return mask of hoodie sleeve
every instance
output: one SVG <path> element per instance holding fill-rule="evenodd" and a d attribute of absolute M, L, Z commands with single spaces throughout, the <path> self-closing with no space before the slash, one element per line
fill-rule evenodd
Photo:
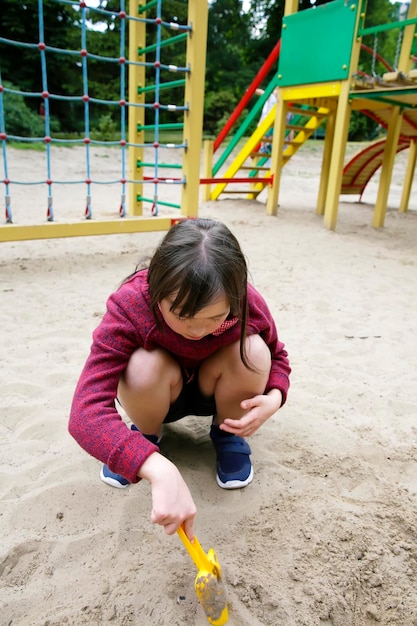
<path fill-rule="evenodd" d="M 107 310 L 101 322 L 94 332 L 91 349 L 75 390 L 69 420 L 69 431 L 81 447 L 94 457 L 108 465 L 111 471 L 118 473 L 133 483 L 138 482 L 137 473 L 144 461 L 154 452 L 159 451 L 158 447 L 151 443 L 138 431 L 131 431 L 122 420 L 116 409 L 115 403 L 120 376 L 126 367 L 132 353 L 143 345 L 141 336 L 132 320 L 130 310 L 134 310 L 136 315 L 140 315 L 140 308 L 146 305 L 136 294 L 136 302 L 132 302 L 134 295 L 131 288 L 122 288 L 107 300 Z"/>

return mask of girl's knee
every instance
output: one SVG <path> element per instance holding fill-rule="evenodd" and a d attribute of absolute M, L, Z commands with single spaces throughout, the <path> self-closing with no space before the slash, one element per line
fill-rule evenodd
<path fill-rule="evenodd" d="M 158 382 L 162 385 L 164 381 L 171 385 L 182 378 L 181 369 L 177 361 L 166 351 L 162 349 L 157 349 L 149 351 L 140 348 L 132 353 L 127 366 L 122 376 L 123 382 L 129 386 L 146 386 L 154 382 Z"/>
<path fill-rule="evenodd" d="M 226 368 L 231 369 L 235 372 L 240 371 L 247 374 L 252 370 L 256 373 L 270 372 L 271 363 L 271 354 L 267 345 L 258 334 L 247 336 L 245 346 L 246 358 L 249 368 L 243 363 L 240 352 L 240 343 L 236 342 L 221 349 L 218 354 L 221 369 Z"/>
<path fill-rule="evenodd" d="M 271 366 L 271 353 L 268 346 L 258 334 L 247 336 L 246 343 L 246 353 L 248 358 L 249 364 L 262 371 L 269 371 Z"/>

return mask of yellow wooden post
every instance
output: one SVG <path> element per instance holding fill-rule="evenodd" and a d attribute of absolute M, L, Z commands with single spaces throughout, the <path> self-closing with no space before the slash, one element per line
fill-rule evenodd
<path fill-rule="evenodd" d="M 411 140 L 410 147 L 405 177 L 399 209 L 400 212 L 407 212 L 409 203 L 414 174 L 416 166 L 417 154 L 417 140 Z M 415 25 L 410 25 L 404 28 L 404 31 L 400 56 L 398 65 L 398 69 L 406 74 L 409 72 L 412 64 L 411 52 L 415 35 Z M 410 18 L 417 16 L 417 0 L 413 0 L 410 4 L 407 17 Z"/>
<path fill-rule="evenodd" d="M 339 97 L 335 121 L 335 125 L 333 147 L 331 153 L 331 161 L 329 170 L 326 176 L 328 181 L 324 213 L 324 224 L 331 230 L 335 230 L 337 221 L 338 208 L 343 172 L 344 159 L 348 135 L 351 107 L 349 100 L 350 83 L 347 80 L 342 83 L 341 91 Z"/>
<path fill-rule="evenodd" d="M 336 227 L 339 199 L 343 174 L 343 168 L 351 111 L 351 107 L 349 99 L 350 89 L 350 78 L 341 82 L 341 88 L 339 96 L 335 122 L 334 140 L 331 155 L 331 162 L 328 174 L 329 182 L 326 197 L 324 215 L 324 222 L 327 227 L 334 231 Z M 361 42 L 361 37 L 356 37 L 352 43 L 352 51 L 348 73 L 349 78 L 356 70 L 358 65 Z M 360 8 L 357 12 L 354 33 L 357 33 L 359 22 L 363 17 Z"/>
<path fill-rule="evenodd" d="M 411 191 L 417 159 L 417 140 L 413 139 L 410 144 L 409 155 L 407 165 L 406 173 L 403 186 L 401 201 L 399 207 L 399 211 L 403 213 L 407 212 L 408 208 Z"/>
<path fill-rule="evenodd" d="M 298 0 L 286 0 L 285 3 L 284 13 L 284 17 L 296 13 L 298 10 L 298 4 L 299 4 Z"/>
<path fill-rule="evenodd" d="M 374 209 L 373 226 L 380 229 L 384 224 L 392 175 L 402 120 L 402 110 L 397 106 L 393 106 L 387 132 L 387 139 L 384 151 L 376 204 Z M 404 28 L 402 45 L 398 65 L 398 69 L 406 73 L 408 72 L 411 66 L 411 53 L 415 29 L 415 25 L 409 25 Z M 408 204 L 408 195 L 411 189 L 411 180 L 408 184 L 408 189 L 403 189 L 403 193 L 400 206 L 403 211 Z M 417 17 L 417 0 L 412 0 L 409 8 L 407 18 Z M 407 169 L 406 177 L 414 174 L 415 161 L 411 175 Z M 412 150 L 410 146 L 410 155 L 412 155 Z"/>
<path fill-rule="evenodd" d="M 387 137 L 383 157 L 379 183 L 377 198 L 374 211 L 373 224 L 374 228 L 380 228 L 384 226 L 385 217 L 389 193 L 392 177 L 392 172 L 394 164 L 401 124 L 402 110 L 397 106 L 393 106 L 387 132 Z"/>
<path fill-rule="evenodd" d="M 205 140 L 204 143 L 203 173 L 203 178 L 212 178 L 213 155 L 214 151 L 214 140 Z M 204 202 L 210 201 L 211 197 L 211 184 L 206 184 L 202 186 L 202 198 Z"/>
<path fill-rule="evenodd" d="M 146 23 L 129 20 L 129 60 L 145 62 L 145 54 L 139 55 L 139 48 L 146 46 Z M 144 144 L 144 131 L 137 131 L 138 125 L 143 126 L 145 118 L 144 107 L 128 106 L 128 135 L 130 144 Z M 136 103 L 144 103 L 144 93 L 138 94 L 138 87 L 145 87 L 145 66 L 129 64 L 129 102 Z M 143 162 L 143 148 L 133 147 L 129 148 L 129 178 L 143 180 L 143 166 L 137 166 L 138 162 Z M 137 196 L 142 196 L 143 184 L 129 184 L 129 194 L 128 211 L 131 215 L 142 216 L 142 202 L 137 200 Z M 139 13 L 140 7 L 145 4 L 145 0 L 130 0 L 130 14 L 135 17 L 146 17 L 146 13 Z"/>
<path fill-rule="evenodd" d="M 280 95 L 280 90 L 278 90 L 278 95 L 276 107 L 276 112 L 273 133 L 273 139 L 271 161 L 271 166 L 270 170 L 273 175 L 273 180 L 272 187 L 269 188 L 268 193 L 266 209 L 266 214 L 272 216 L 277 215 L 278 209 L 278 201 L 282 168 L 282 156 L 284 144 L 286 125 L 286 116 L 288 108 L 287 104 Z"/>
<path fill-rule="evenodd" d="M 189 0 L 188 7 L 188 22 L 193 28 L 188 38 L 187 49 L 187 66 L 190 70 L 186 77 L 185 96 L 185 103 L 189 108 L 185 115 L 184 124 L 184 142 L 187 146 L 184 152 L 183 161 L 183 175 L 186 181 L 182 188 L 181 211 L 182 216 L 194 217 L 198 216 L 199 196 L 200 164 L 201 157 L 204 99 L 207 33 L 208 19 L 208 0 Z"/>
<path fill-rule="evenodd" d="M 325 206 L 327 191 L 329 184 L 330 169 L 335 128 L 335 122 L 336 116 L 334 111 L 331 111 L 327 119 L 325 138 L 324 142 L 322 164 L 319 191 L 317 200 L 316 213 L 319 215 L 324 215 Z"/>
<path fill-rule="evenodd" d="M 415 35 L 415 24 L 410 24 L 404 28 L 401 49 L 397 69 L 407 74 L 411 67 L 412 63 L 412 59 L 411 52 L 413 47 L 413 43 Z M 409 7 L 407 15 L 408 19 L 417 17 L 417 0 L 412 0 Z"/>
<path fill-rule="evenodd" d="M 267 215 L 273 216 L 277 215 L 281 174 L 283 164 L 282 159 L 282 153 L 284 148 L 284 144 L 286 124 L 286 117 L 288 106 L 279 94 L 277 100 L 275 121 L 274 124 L 271 163 L 271 172 L 273 175 L 273 181 L 272 185 L 268 190 L 266 209 Z M 284 17 L 294 14 L 298 11 L 298 0 L 285 0 Z"/>

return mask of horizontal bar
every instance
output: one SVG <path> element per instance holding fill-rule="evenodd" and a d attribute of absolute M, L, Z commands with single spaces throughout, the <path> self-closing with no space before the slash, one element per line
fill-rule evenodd
<path fill-rule="evenodd" d="M 149 183 L 157 185 L 160 184 L 165 184 L 182 185 L 186 182 L 185 178 L 160 177 L 148 176 L 144 176 L 142 181 L 136 181 L 145 184 Z"/>
<path fill-rule="evenodd" d="M 172 224 L 172 218 L 167 217 L 135 218 L 125 217 L 123 218 L 103 221 L 93 220 L 84 220 L 79 222 L 67 223 L 46 222 L 45 224 L 35 225 L 20 225 L 8 224 L 4 226 L 0 226 L 0 242 L 17 241 L 41 239 L 64 238 L 79 236 L 118 234 L 141 232 L 147 232 L 161 230 L 169 230 Z"/>
<path fill-rule="evenodd" d="M 138 13 L 141 14 L 145 12 L 149 9 L 153 7 L 157 4 L 159 0 L 150 0 L 149 2 L 144 5 L 138 7 Z"/>
<path fill-rule="evenodd" d="M 186 85 L 185 84 L 185 79 L 181 79 L 176 81 L 171 81 L 160 83 L 159 86 L 160 91 L 162 90 Z M 145 87 L 138 87 L 137 91 L 138 95 L 142 93 L 152 92 L 156 90 L 156 85 L 155 84 Z"/>
<path fill-rule="evenodd" d="M 182 33 L 172 37 L 168 39 L 164 40 L 159 43 L 152 44 L 143 48 L 138 48 L 138 56 L 141 56 L 155 50 L 177 43 L 184 40 L 188 38 L 188 33 Z"/>
<path fill-rule="evenodd" d="M 155 201 L 156 200 L 152 198 L 148 198 L 138 195 L 136 198 L 138 202 L 142 201 L 163 206 L 180 209 L 181 207 L 182 206 L 176 204 L 159 200 Z"/>
<path fill-rule="evenodd" d="M 173 164 L 159 163 L 157 164 L 158 168 L 181 169 L 182 169 L 182 165 L 178 164 Z M 151 162 L 141 162 L 139 159 L 136 164 L 137 169 L 138 168 L 143 167 L 155 167 L 157 163 Z"/>
<path fill-rule="evenodd" d="M 273 176 L 269 177 L 255 178 L 254 177 L 234 178 L 204 178 L 200 179 L 200 184 L 205 185 L 205 184 L 238 183 L 267 183 L 272 184 L 273 180 Z"/>
<path fill-rule="evenodd" d="M 143 130 L 153 130 L 157 128 L 159 129 L 168 130 L 182 130 L 184 125 L 182 124 L 184 123 L 167 123 L 163 124 L 154 124 L 142 125 L 138 124 L 137 127 L 137 132 L 139 132 Z"/>
<path fill-rule="evenodd" d="M 404 28 L 409 25 L 417 24 L 417 17 L 411 18 L 403 20 L 366 28 L 358 30 L 358 35 L 362 36 L 370 34 L 373 34 L 398 28 Z"/>

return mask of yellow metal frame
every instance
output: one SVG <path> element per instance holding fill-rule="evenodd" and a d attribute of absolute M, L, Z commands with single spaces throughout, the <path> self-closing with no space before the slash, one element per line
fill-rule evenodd
<path fill-rule="evenodd" d="M 189 107 L 184 120 L 183 140 L 187 147 L 184 152 L 182 172 L 186 181 L 182 188 L 181 205 L 181 216 L 195 217 L 198 215 L 199 199 L 200 163 L 201 156 L 203 129 L 204 98 L 206 56 L 206 49 L 208 22 L 208 0 L 188 0 L 188 23 L 192 25 L 192 31 L 188 38 L 187 51 L 187 66 L 190 70 L 186 77 L 185 96 L 185 104 Z"/>
<path fill-rule="evenodd" d="M 411 191 L 417 160 L 417 138 L 416 140 L 411 141 L 409 149 L 409 154 L 401 199 L 399 209 L 400 212 L 404 213 L 408 211 L 409 199 L 410 199 Z"/>
<path fill-rule="evenodd" d="M 206 180 L 212 178 L 213 159 L 214 153 L 214 140 L 205 140 L 204 143 L 203 171 L 203 176 Z M 212 185 L 208 184 L 203 185 L 202 200 L 206 202 L 211 200 L 211 186 Z"/>
<path fill-rule="evenodd" d="M 143 54 L 139 55 L 139 49 L 146 47 L 146 23 L 129 20 L 129 59 L 139 62 L 145 62 L 147 57 Z M 145 120 L 145 108 L 132 106 L 128 109 L 128 135 L 130 144 L 143 144 L 145 137 L 144 130 L 137 131 L 138 127 L 143 127 Z M 132 64 L 129 67 L 129 102 L 144 104 L 145 100 L 144 93 L 138 94 L 138 88 L 146 86 L 145 67 Z M 142 202 L 136 198 L 143 195 L 143 183 L 131 183 L 129 187 L 128 211 L 130 215 L 141 216 L 143 211 Z M 131 179 L 143 179 L 143 167 L 138 167 L 137 163 L 143 161 L 144 150 L 140 147 L 130 146 L 129 151 L 129 174 Z M 146 4 L 146 0 L 130 0 L 130 13 L 135 17 L 147 18 L 145 12 L 139 13 L 140 8 Z"/>
<path fill-rule="evenodd" d="M 79 236 L 123 234 L 129 233 L 168 230 L 177 219 L 166 217 L 151 217 L 149 218 L 127 218 L 103 221 L 86 220 L 81 222 L 71 222 L 65 223 L 49 222 L 37 225 L 21 225 L 9 224 L 0 227 L 0 242 L 30 240 L 74 237 Z"/>
<path fill-rule="evenodd" d="M 336 82 L 309 84 L 299 86 L 287 87 L 280 89 L 280 97 L 285 101 L 291 102 L 292 101 L 301 101 L 313 105 L 319 102 L 321 106 L 327 106 L 323 104 L 323 99 L 327 98 L 332 99 L 339 97 L 341 92 L 341 81 L 334 81 Z"/>
<path fill-rule="evenodd" d="M 386 142 L 383 157 L 376 204 L 375 205 L 373 221 L 373 226 L 377 228 L 383 227 L 384 223 L 390 187 L 391 186 L 392 174 L 400 132 L 402 112 L 400 107 L 394 106 L 392 110 L 390 121 L 388 126 Z"/>

